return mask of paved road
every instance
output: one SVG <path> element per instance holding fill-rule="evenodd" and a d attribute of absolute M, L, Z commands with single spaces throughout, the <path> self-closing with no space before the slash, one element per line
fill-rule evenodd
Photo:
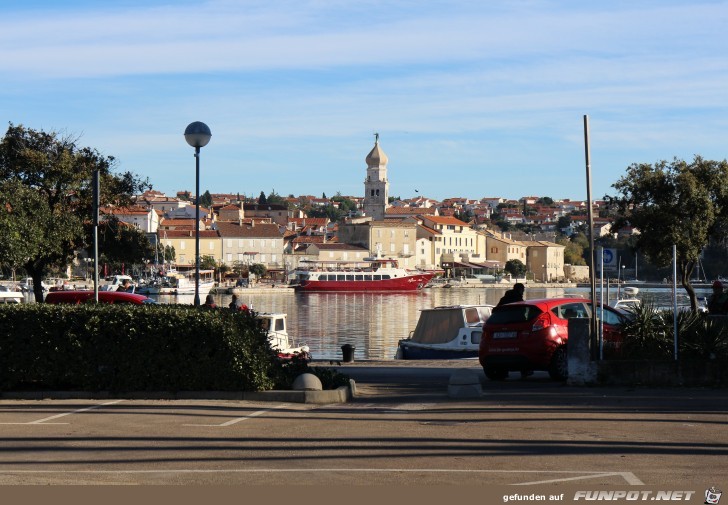
<path fill-rule="evenodd" d="M 472 367 L 469 363 L 384 366 L 380 363 L 357 363 L 336 367 L 357 381 L 357 397 L 350 403 L 325 406 L 212 400 L 0 400 L 0 484 L 133 484 L 378 485 L 456 484 L 465 485 L 521 485 L 582 484 L 590 487 L 642 485 L 703 490 L 712 485 L 726 485 L 728 473 L 728 390 L 671 389 L 575 388 L 557 384 L 538 374 L 523 380 L 514 376 L 506 382 L 485 382 L 482 398 L 459 400 L 448 397 L 447 384 L 454 367 Z"/>

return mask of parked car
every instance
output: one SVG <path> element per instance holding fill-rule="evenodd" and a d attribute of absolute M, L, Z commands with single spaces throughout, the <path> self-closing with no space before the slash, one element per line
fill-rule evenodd
<path fill-rule="evenodd" d="M 553 380 L 566 380 L 568 373 L 567 349 L 568 333 L 568 320 L 572 318 L 591 317 L 591 302 L 587 299 L 572 297 L 529 300 L 504 305 L 494 308 L 483 329 L 483 336 L 479 349 L 479 360 L 487 377 L 492 380 L 501 380 L 506 379 L 510 371 L 518 371 L 527 376 L 535 370 L 547 371 Z M 626 321 L 626 316 L 610 307 L 604 305 L 603 336 L 604 347 L 611 353 L 618 352 L 622 342 L 621 327 Z M 596 317 L 600 317 L 600 309 Z"/>
<path fill-rule="evenodd" d="M 94 291 L 88 290 L 82 290 L 72 291 L 55 291 L 49 292 L 45 299 L 45 303 L 58 304 L 70 304 L 93 303 L 95 300 Z M 143 295 L 133 293 L 114 291 L 99 291 L 99 303 L 124 304 L 152 304 L 156 303 L 154 300 Z"/>

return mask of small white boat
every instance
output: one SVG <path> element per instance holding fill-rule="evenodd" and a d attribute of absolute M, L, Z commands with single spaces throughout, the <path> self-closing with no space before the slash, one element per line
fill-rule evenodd
<path fill-rule="evenodd" d="M 116 291 L 123 285 L 124 281 L 128 281 L 133 284 L 133 280 L 131 276 L 125 275 L 114 275 L 106 279 L 106 284 L 99 287 L 99 291 Z"/>
<path fill-rule="evenodd" d="M 0 286 L 0 304 L 19 304 L 24 302 L 24 296 L 23 292 L 14 290 L 6 286 Z"/>
<path fill-rule="evenodd" d="M 612 303 L 611 306 L 616 309 L 631 310 L 635 310 L 642 303 L 640 299 L 634 298 L 629 298 L 625 299 L 620 299 Z"/>
<path fill-rule="evenodd" d="M 283 313 L 258 313 L 255 317 L 261 321 L 261 325 L 267 332 L 268 338 L 271 348 L 277 352 L 279 358 L 286 359 L 290 359 L 296 355 L 303 355 L 304 358 L 310 359 L 309 347 L 306 345 L 296 346 L 289 338 L 287 330 L 287 315 Z"/>
<path fill-rule="evenodd" d="M 455 306 L 442 306 L 422 310 L 415 330 L 411 332 L 410 337 L 399 341 L 395 359 L 452 359 L 473 358 L 477 357 L 483 330 L 483 325 L 490 315 L 494 305 L 457 305 Z"/>
<path fill-rule="evenodd" d="M 164 276 L 160 282 L 148 286 L 147 291 L 148 294 L 169 294 L 173 295 L 188 294 L 195 294 L 195 272 L 193 271 L 187 274 L 175 272 L 171 272 Z M 200 296 L 206 296 L 214 286 L 214 270 L 200 270 L 200 275 L 199 292 Z"/>

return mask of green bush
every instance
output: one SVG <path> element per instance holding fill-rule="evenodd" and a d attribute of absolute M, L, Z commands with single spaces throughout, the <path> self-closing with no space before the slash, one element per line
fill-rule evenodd
<path fill-rule="evenodd" d="M 0 306 L 0 389 L 34 388 L 121 392 L 125 391 L 240 390 L 254 391 L 272 389 L 281 368 L 269 346 L 264 332 L 251 313 L 222 310 L 207 310 L 185 305 L 62 305 L 29 304 Z"/>
<path fill-rule="evenodd" d="M 674 358 L 674 324 L 673 311 L 660 310 L 648 303 L 644 303 L 631 310 L 633 318 L 623 326 L 623 331 L 625 336 L 622 354 L 622 358 L 660 360 Z M 690 311 L 679 311 L 677 319 L 678 341 L 678 356 L 682 358 L 717 359 L 728 359 L 728 320 Z"/>

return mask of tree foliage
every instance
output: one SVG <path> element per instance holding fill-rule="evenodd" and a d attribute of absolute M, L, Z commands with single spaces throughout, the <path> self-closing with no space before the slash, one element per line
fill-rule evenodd
<path fill-rule="evenodd" d="M 709 161 L 697 156 L 690 163 L 675 158 L 672 162 L 662 161 L 653 164 L 632 164 L 624 175 L 613 186 L 620 194 L 606 197 L 611 211 L 615 213 L 615 227 L 619 229 L 627 224 L 639 230 L 635 244 L 636 249 L 644 253 L 656 266 L 666 266 L 672 263 L 674 244 L 677 251 L 677 263 L 679 280 L 689 296 L 693 310 L 697 310 L 697 298 L 690 279 L 701 252 L 707 245 L 711 236 L 723 235 L 728 215 L 728 162 Z"/>
<path fill-rule="evenodd" d="M 199 205 L 201 206 L 209 209 L 212 205 L 213 201 L 212 200 L 212 196 L 208 189 L 203 194 L 199 199 Z"/>
<path fill-rule="evenodd" d="M 99 250 L 102 254 L 102 262 L 131 264 L 138 263 L 143 260 L 154 260 L 154 248 L 150 243 L 145 233 L 125 223 L 121 222 L 114 216 L 100 223 L 98 232 L 99 242 Z"/>
<path fill-rule="evenodd" d="M 69 264 L 76 250 L 88 246 L 83 226 L 92 220 L 92 173 L 98 169 L 101 182 L 100 201 L 102 205 L 129 205 L 131 195 L 150 187 L 148 183 L 127 172 L 119 175 L 111 173 L 116 161 L 89 147 L 79 147 L 75 138 L 52 132 L 38 131 L 11 124 L 0 142 L 0 253 L 0 262 L 14 268 L 23 267 L 34 280 L 36 301 L 42 301 L 41 278 L 55 268 L 62 269 Z"/>
<path fill-rule="evenodd" d="M 504 270 L 509 273 L 514 277 L 525 277 L 527 272 L 527 268 L 525 264 L 521 261 L 517 259 L 513 259 L 507 261 L 505 265 Z"/>

